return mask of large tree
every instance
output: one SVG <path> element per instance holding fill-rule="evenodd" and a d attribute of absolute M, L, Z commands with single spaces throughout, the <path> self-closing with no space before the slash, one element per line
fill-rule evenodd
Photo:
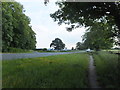
<path fill-rule="evenodd" d="M 100 3 L 96 2 L 58 2 L 55 4 L 59 5 L 60 8 L 55 13 L 51 14 L 51 17 L 55 20 L 53 21 L 58 21 L 58 24 L 62 25 L 60 24 L 64 23 L 67 24 L 71 24 L 71 27 L 67 28 L 68 31 L 72 31 L 75 28 L 77 28 L 81 26 L 90 27 L 88 26 L 93 26 L 94 22 L 96 23 L 96 21 L 98 22 L 102 22 L 101 18 L 102 18 L 106 19 L 106 23 L 108 23 L 112 25 L 114 27 L 116 27 L 115 31 L 114 36 L 116 36 L 119 40 L 120 36 L 120 3 L 110 2 L 98 2 Z M 120 42 L 117 43 L 120 44 Z"/>
<path fill-rule="evenodd" d="M 116 29 L 111 27 L 113 26 L 111 26 L 107 23 L 104 21 L 101 23 L 102 22 L 97 22 L 93 24 L 93 26 L 88 28 L 86 32 L 83 36 L 83 39 L 85 47 L 97 50 L 102 49 L 107 49 L 112 47 L 113 46 L 113 42 L 115 42 L 114 39 L 113 35 L 114 33 L 114 29 Z"/>
<path fill-rule="evenodd" d="M 20 3 L 16 2 L 2 2 L 2 41 L 3 41 L 2 45 L 3 51 L 7 51 L 9 47 L 17 48 L 26 49 L 35 49 L 36 39 L 35 34 L 30 25 L 30 21 L 29 17 L 24 14 L 24 10 L 22 5 Z"/>
<path fill-rule="evenodd" d="M 63 43 L 61 39 L 57 38 L 55 38 L 55 41 L 54 39 L 50 45 L 50 47 L 52 47 L 56 50 L 61 50 L 65 48 L 65 44 Z"/>

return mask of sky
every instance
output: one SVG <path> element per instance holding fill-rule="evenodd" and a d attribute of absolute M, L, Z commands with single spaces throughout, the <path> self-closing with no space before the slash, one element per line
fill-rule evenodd
<path fill-rule="evenodd" d="M 85 30 L 85 28 L 84 27 L 80 28 L 78 28 L 72 31 L 73 32 L 68 32 L 66 29 L 66 28 L 68 25 L 63 24 L 59 26 L 56 21 L 55 23 L 52 18 L 50 16 L 51 13 L 53 13 L 58 10 L 58 6 L 56 6 L 54 1 L 55 1 L 57 0 L 52 0 L 52 2 L 49 2 L 47 6 L 44 5 L 44 0 L 34 0 L 36 1 L 30 0 L 16 0 L 16 1 L 21 3 L 23 5 L 25 12 L 25 13 L 31 20 L 31 24 L 29 25 L 31 25 L 33 30 L 36 34 L 36 42 L 37 40 L 36 48 L 50 48 L 50 45 L 52 41 L 56 38 L 60 38 L 66 46 L 64 46 L 68 48 L 66 49 L 72 49 L 70 48 L 75 47 L 77 42 L 82 42 L 82 35 L 84 34 Z"/>

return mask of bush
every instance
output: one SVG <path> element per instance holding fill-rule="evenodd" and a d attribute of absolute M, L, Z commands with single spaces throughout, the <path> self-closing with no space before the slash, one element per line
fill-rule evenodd
<path fill-rule="evenodd" d="M 18 48 L 9 47 L 7 51 L 4 52 L 8 52 L 15 53 L 18 52 L 30 52 L 30 50 L 26 50 Z"/>
<path fill-rule="evenodd" d="M 47 48 L 43 48 L 43 51 L 47 51 Z"/>

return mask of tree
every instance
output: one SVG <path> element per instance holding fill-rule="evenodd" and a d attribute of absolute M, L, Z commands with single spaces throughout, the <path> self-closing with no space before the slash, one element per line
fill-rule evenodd
<path fill-rule="evenodd" d="M 76 49 L 78 50 L 82 50 L 86 49 L 84 45 L 84 43 L 78 42 L 76 44 Z"/>
<path fill-rule="evenodd" d="M 60 26 L 63 23 L 70 25 L 71 23 L 71 27 L 66 28 L 68 29 L 66 30 L 71 31 L 74 29 L 82 26 L 89 27 L 90 27 L 91 30 L 93 26 L 94 27 L 94 23 L 99 22 L 103 23 L 102 22 L 101 18 L 103 18 L 105 19 L 107 24 L 109 24 L 109 26 L 111 26 L 109 30 L 114 30 L 111 28 L 115 28 L 114 31 L 109 31 L 111 32 L 111 36 L 110 34 L 103 34 L 103 35 L 96 31 L 95 32 L 93 31 L 85 34 L 85 38 L 86 38 L 84 42 L 89 44 L 86 44 L 90 46 L 93 42 L 93 45 L 95 45 L 96 49 L 100 49 L 102 45 L 104 42 L 105 46 L 106 44 L 110 45 L 110 42 L 111 40 L 114 41 L 110 38 L 117 37 L 118 39 L 118 40 L 117 44 L 120 45 L 120 4 L 119 0 L 118 3 L 114 2 L 82 2 L 58 2 L 55 4 L 59 5 L 59 10 L 54 13 L 50 15 L 54 20 L 55 21 L 57 21 Z M 120 59 L 118 62 L 118 69 L 120 69 Z M 106 36 L 108 37 L 104 39 L 104 38 L 101 39 L 102 35 L 104 37 Z M 79 1 L 77 0 L 70 0 L 73 1 Z M 91 39 L 93 41 L 91 42 L 90 41 Z M 104 32 L 99 32 L 101 33 L 103 33 Z M 120 83 L 120 79 L 119 82 L 117 83 Z M 103 29 L 101 30 L 106 30 L 104 29 Z M 102 27 L 104 27 L 103 25 Z M 92 29 L 94 30 L 96 29 Z M 87 43 L 89 42 L 91 43 Z M 98 47 L 99 45 L 100 47 Z M 93 37 L 95 38 L 92 38 Z"/>
<path fill-rule="evenodd" d="M 92 26 L 93 26 L 94 22 L 96 23 L 96 21 L 98 22 L 102 22 L 101 19 L 102 18 L 106 19 L 106 23 L 110 23 L 117 28 L 114 32 L 114 36 L 117 36 L 119 40 L 120 36 L 120 23 L 119 25 L 120 19 L 120 3 L 110 2 L 82 2 L 56 2 L 57 5 L 59 5 L 60 9 L 54 13 L 50 15 L 54 20 L 54 21 L 58 21 L 58 24 L 61 25 L 63 23 L 67 24 L 71 24 L 71 27 L 67 28 L 68 31 L 72 31 L 75 27 L 76 28 L 83 26 L 87 27 Z M 120 44 L 120 42 L 117 43 Z"/>
<path fill-rule="evenodd" d="M 30 25 L 29 26 L 30 22 L 30 18 L 25 15 L 24 12 L 23 6 L 20 3 L 16 2 L 2 2 L 2 43 L 3 41 L 2 46 L 3 51 L 7 51 L 9 47 L 17 48 L 26 49 L 35 49 L 36 40 L 35 33 L 32 29 Z"/>
<path fill-rule="evenodd" d="M 50 45 L 50 47 L 52 47 L 56 50 L 61 50 L 65 48 L 65 44 L 63 43 L 61 39 L 57 38 L 55 38 L 55 41 L 54 39 Z"/>
<path fill-rule="evenodd" d="M 74 48 L 73 46 L 71 50 L 74 50 Z"/>
<path fill-rule="evenodd" d="M 108 25 L 108 24 L 104 22 L 105 23 L 97 22 L 93 24 L 95 25 L 93 26 L 89 28 L 88 28 L 87 32 L 83 35 L 83 39 L 85 47 L 87 48 L 96 49 L 94 50 L 104 49 L 108 49 L 112 47 L 113 45 L 114 40 L 113 33 L 110 31 L 113 31 L 109 29 L 111 29 L 110 25 Z"/>

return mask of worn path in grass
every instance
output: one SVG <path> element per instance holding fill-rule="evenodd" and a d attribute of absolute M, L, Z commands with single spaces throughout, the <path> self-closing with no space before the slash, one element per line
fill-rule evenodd
<path fill-rule="evenodd" d="M 2 60 L 10 60 L 24 58 L 28 58 L 41 57 L 49 56 L 56 55 L 66 54 L 79 53 L 86 52 L 84 51 L 78 51 L 74 52 L 57 52 L 53 53 L 55 52 L 49 53 L 48 52 L 46 53 L 35 52 L 31 53 L 12 53 L 2 54 Z"/>
<path fill-rule="evenodd" d="M 100 88 L 100 86 L 98 85 L 96 71 L 95 69 L 93 57 L 90 55 L 89 68 L 89 79 L 90 87 L 93 88 Z"/>

